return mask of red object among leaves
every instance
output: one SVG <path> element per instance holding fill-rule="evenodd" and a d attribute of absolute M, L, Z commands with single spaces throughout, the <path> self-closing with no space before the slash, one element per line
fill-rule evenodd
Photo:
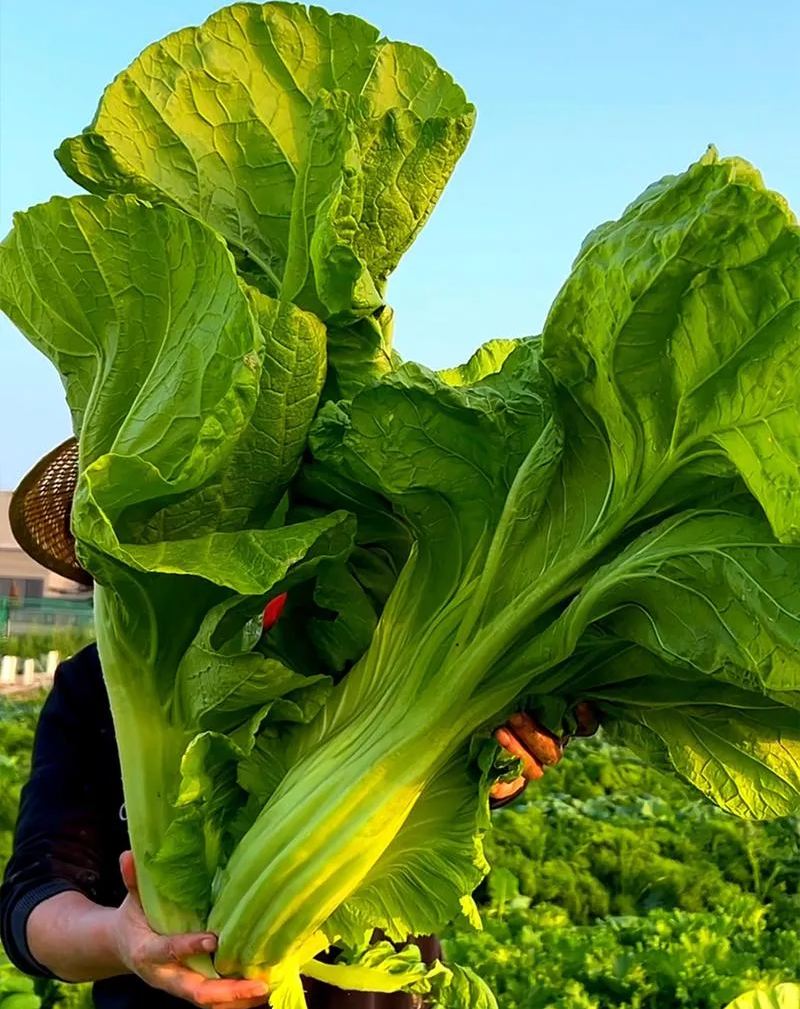
<path fill-rule="evenodd" d="M 279 619 L 285 607 L 287 597 L 287 593 L 283 593 L 268 602 L 264 610 L 262 624 L 264 631 L 269 631 Z"/>

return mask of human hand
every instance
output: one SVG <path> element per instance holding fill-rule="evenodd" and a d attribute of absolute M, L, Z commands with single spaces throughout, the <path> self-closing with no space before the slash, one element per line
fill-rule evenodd
<path fill-rule="evenodd" d="M 147 922 L 138 894 L 133 854 L 128 850 L 120 857 L 120 869 L 128 894 L 111 921 L 111 940 L 121 962 L 128 971 L 137 975 L 147 984 L 198 1006 L 216 1009 L 253 1009 L 265 1006 L 268 993 L 266 986 L 260 981 L 228 979 L 209 979 L 185 965 L 184 961 L 193 956 L 213 953 L 218 942 L 212 933 L 203 933 L 163 936 L 152 930 Z"/>
<path fill-rule="evenodd" d="M 497 801 L 517 796 L 524 790 L 528 782 L 542 777 L 545 766 L 553 766 L 561 760 L 564 748 L 571 737 L 565 736 L 560 739 L 541 726 L 530 714 L 519 712 L 510 717 L 506 725 L 498 729 L 494 734 L 496 740 L 506 751 L 522 761 L 522 775 L 509 782 L 498 782 L 491 788 L 490 798 Z M 597 714 L 593 706 L 587 702 L 581 702 L 573 709 L 577 724 L 576 736 L 588 736 L 596 732 L 599 725 Z"/>

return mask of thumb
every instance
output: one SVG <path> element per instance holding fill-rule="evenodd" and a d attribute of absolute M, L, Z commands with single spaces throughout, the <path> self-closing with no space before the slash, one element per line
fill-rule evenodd
<path fill-rule="evenodd" d="M 135 863 L 133 857 L 132 851 L 128 850 L 123 852 L 120 856 L 119 862 L 121 875 L 125 886 L 129 893 L 138 898 L 138 893 L 136 871 Z"/>

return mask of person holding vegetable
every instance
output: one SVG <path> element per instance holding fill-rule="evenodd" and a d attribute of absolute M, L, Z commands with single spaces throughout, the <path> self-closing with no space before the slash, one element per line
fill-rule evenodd
<path fill-rule="evenodd" d="M 9 957 L 26 974 L 75 982 L 95 982 L 94 997 L 97 1009 L 166 1009 L 189 1005 L 239 1009 L 264 1005 L 268 993 L 261 981 L 206 978 L 185 964 L 193 955 L 213 953 L 217 942 L 214 934 L 159 935 L 148 926 L 137 892 L 136 872 L 129 846 L 119 763 L 112 720 L 96 646 L 91 646 L 61 664 L 41 714 L 34 745 L 31 776 L 23 792 L 13 851 L 0 892 L 0 933 Z M 20 485 L 11 505 L 12 530 L 25 550 L 47 568 L 87 586 L 92 582 L 76 558 L 69 517 L 77 475 L 76 444 L 67 443 L 36 466 Z M 531 715 L 518 712 L 494 735 L 501 746 L 521 761 L 522 773 L 515 781 L 496 783 L 491 794 L 494 807 L 511 802 L 550 765 L 560 760 L 564 743 L 538 725 Z M 414 1009 L 413 995 L 347 992 L 310 980 L 307 992 L 309 1009 Z M 577 706 L 578 734 L 589 734 L 597 725 L 589 705 Z M 429 962 L 441 954 L 436 939 L 428 937 L 415 940 Z M 264 618 L 265 633 L 278 620 L 282 606 L 281 598 L 268 605 Z"/>

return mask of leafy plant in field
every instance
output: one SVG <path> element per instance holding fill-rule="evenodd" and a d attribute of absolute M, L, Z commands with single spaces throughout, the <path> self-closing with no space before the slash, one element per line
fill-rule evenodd
<path fill-rule="evenodd" d="M 18 972 L 9 962 L 0 947 L 0 1009 L 41 1009 L 42 1003 L 35 990 L 34 981 Z"/>
<path fill-rule="evenodd" d="M 62 167 L 91 194 L 52 201 L 20 215 L 0 251 L 0 306 L 61 372 L 80 445 L 80 476 L 72 517 L 80 558 L 96 580 L 97 635 L 120 747 L 129 822 L 146 912 L 161 931 L 213 928 L 221 936 L 215 969 L 269 979 L 276 1009 L 302 1007 L 301 973 L 348 987 L 428 993 L 445 1008 L 493 1004 L 478 977 L 367 942 L 376 927 L 398 942 L 463 913 L 477 921 L 472 893 L 483 875 L 492 727 L 516 706 L 529 705 L 551 726 L 569 728 L 574 701 L 592 698 L 603 709 L 609 736 L 681 775 L 727 811 L 757 820 L 794 812 L 800 799 L 800 454 L 800 233 L 793 215 L 747 163 L 710 152 L 683 174 L 664 178 L 586 240 L 538 338 L 488 343 L 464 366 L 439 373 L 400 360 L 392 349 L 386 281 L 429 215 L 468 140 L 475 112 L 459 87 L 421 49 L 387 40 L 359 19 L 283 4 L 239 5 L 151 46 L 108 87 L 90 127 L 58 150 Z M 604 871 L 636 894 L 646 869 L 610 848 Z M 277 635 L 261 643 L 259 616 L 268 600 L 288 590 L 290 602 Z M 335 965 L 316 959 L 333 942 L 346 950 Z"/>
<path fill-rule="evenodd" d="M 493 868 L 478 897 L 484 930 L 477 933 L 458 924 L 444 936 L 447 954 L 479 971 L 495 990 L 501 1009 L 570 1009 L 574 1007 L 644 1009 L 718 1009 L 746 989 L 800 976 L 800 874 L 796 819 L 753 825 L 697 802 L 688 788 L 620 749 L 596 742 L 578 746 L 527 795 L 527 800 L 497 814 L 486 852 Z"/>
<path fill-rule="evenodd" d="M 782 936 L 781 955 L 791 954 L 792 962 L 778 962 L 770 945 L 775 936 L 766 936 L 760 923 L 763 911 L 753 898 L 726 913 L 654 911 L 644 916 L 611 918 L 590 926 L 569 926 L 542 907 L 535 916 L 513 911 L 502 919 L 489 922 L 484 933 L 461 933 L 447 942 L 446 952 L 462 961 L 474 964 L 496 993 L 501 1009 L 570 1009 L 575 1005 L 603 1009 L 673 1009 L 719 1009 L 741 992 L 762 981 L 776 983 L 790 976 L 800 962 L 800 945 L 795 934 Z"/>
<path fill-rule="evenodd" d="M 34 730 L 41 703 L 39 699 L 9 700 L 0 697 L 0 875 L 4 870 L 12 849 L 14 826 L 18 808 L 20 791 L 28 775 Z M 0 950 L 0 1009 L 52 1009 L 55 1005 L 67 1009 L 90 1009 L 88 986 L 64 986 L 48 981 L 33 981 L 18 972 Z"/>
<path fill-rule="evenodd" d="M 735 1000 L 727 1009 L 796 1009 L 800 1004 L 800 985 L 792 984 L 782 984 L 770 990 L 758 990 L 744 995 Z"/>
<path fill-rule="evenodd" d="M 39 708 L 38 700 L 19 701 L 11 702 L 0 697 L 0 866 L 4 867 L 11 851 L 13 829 L 17 814 L 20 790 L 27 776 L 34 728 Z"/>
<path fill-rule="evenodd" d="M 93 630 L 61 629 L 49 631 L 12 635 L 0 639 L 0 650 L 5 654 L 26 658 L 36 658 L 43 661 L 49 651 L 57 651 L 63 659 L 75 654 L 93 641 L 95 636 Z"/>

